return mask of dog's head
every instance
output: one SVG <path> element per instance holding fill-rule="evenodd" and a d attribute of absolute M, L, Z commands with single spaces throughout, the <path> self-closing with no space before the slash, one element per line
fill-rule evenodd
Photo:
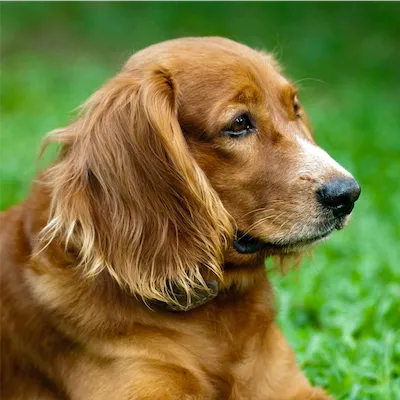
<path fill-rule="evenodd" d="M 164 300 L 168 297 L 168 285 L 173 282 L 188 291 L 204 283 L 204 271 L 210 271 L 223 280 L 223 267 L 251 265 L 265 256 L 294 253 L 327 236 L 336 228 L 343 227 L 361 190 L 350 174 L 314 143 L 310 125 L 293 84 L 282 75 L 278 65 L 271 56 L 223 38 L 187 38 L 161 43 L 136 53 L 119 74 L 93 95 L 83 107 L 81 117 L 67 128 L 57 131 L 53 139 L 64 144 L 59 159 L 44 175 L 51 191 L 52 201 L 51 219 L 44 231 L 44 238 L 63 237 L 69 251 L 76 254 L 81 266 L 91 275 L 106 269 L 119 282 L 145 298 Z"/>

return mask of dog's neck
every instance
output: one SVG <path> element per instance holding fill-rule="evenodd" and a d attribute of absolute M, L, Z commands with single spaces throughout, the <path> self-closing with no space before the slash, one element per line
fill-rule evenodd
<path fill-rule="evenodd" d="M 205 280 L 207 287 L 200 287 L 195 290 L 189 298 L 188 294 L 185 291 L 178 288 L 174 288 L 173 292 L 171 297 L 175 299 L 175 303 L 170 303 L 158 301 L 153 301 L 149 304 L 154 307 L 165 311 L 180 312 L 187 312 L 206 304 L 210 302 L 218 296 L 219 292 L 219 285 L 217 280 Z"/>
<path fill-rule="evenodd" d="M 172 286 L 171 293 L 176 302 L 172 303 L 157 301 L 152 301 L 148 302 L 150 306 L 163 311 L 178 312 L 187 312 L 205 305 L 213 301 L 218 297 L 229 295 L 236 296 L 240 296 L 252 288 L 258 282 L 266 279 L 266 273 L 263 261 L 256 266 L 248 267 L 246 269 L 229 267 L 225 268 L 224 273 L 224 281 L 220 282 L 215 279 L 204 279 L 207 287 L 199 286 L 189 298 L 185 290 Z"/>

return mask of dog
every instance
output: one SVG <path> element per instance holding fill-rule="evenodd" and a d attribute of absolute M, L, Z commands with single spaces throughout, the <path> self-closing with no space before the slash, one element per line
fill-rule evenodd
<path fill-rule="evenodd" d="M 263 262 L 270 256 L 284 263 L 302 256 L 304 250 L 345 226 L 361 188 L 352 176 L 315 143 L 309 119 L 298 98 L 296 87 L 283 74 L 273 56 L 222 37 L 176 39 L 156 44 L 134 54 L 119 73 L 89 98 L 72 124 L 48 134 L 44 146 L 57 142 L 61 149 L 54 163 L 39 173 L 26 200 L 1 214 L 1 399 L 69 399 L 73 400 L 180 399 L 322 400 L 331 398 L 322 388 L 312 387 L 297 365 L 291 349 L 276 324 L 273 294 Z"/>

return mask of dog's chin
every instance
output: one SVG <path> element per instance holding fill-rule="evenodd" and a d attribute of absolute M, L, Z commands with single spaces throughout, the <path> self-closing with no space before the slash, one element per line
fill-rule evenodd
<path fill-rule="evenodd" d="M 274 255 L 291 253 L 300 252 L 315 244 L 323 241 L 329 238 L 329 237 L 335 229 L 341 229 L 344 227 L 344 223 L 333 227 L 321 233 L 316 234 L 303 237 L 298 237 L 290 239 L 275 241 L 267 241 L 238 231 L 235 239 L 233 243 L 233 246 L 238 253 L 243 254 L 251 254 L 259 252 L 263 252 L 267 255 Z"/>

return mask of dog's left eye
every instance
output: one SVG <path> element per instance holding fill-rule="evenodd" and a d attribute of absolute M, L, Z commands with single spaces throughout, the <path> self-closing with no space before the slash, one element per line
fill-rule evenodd
<path fill-rule="evenodd" d="M 297 96 L 295 96 L 294 99 L 294 111 L 296 118 L 301 118 L 301 106 Z"/>
<path fill-rule="evenodd" d="M 243 114 L 240 116 L 235 118 L 235 119 L 230 126 L 222 132 L 233 137 L 235 137 L 245 135 L 250 132 L 254 132 L 256 130 L 255 129 L 252 123 L 248 114 Z"/>

